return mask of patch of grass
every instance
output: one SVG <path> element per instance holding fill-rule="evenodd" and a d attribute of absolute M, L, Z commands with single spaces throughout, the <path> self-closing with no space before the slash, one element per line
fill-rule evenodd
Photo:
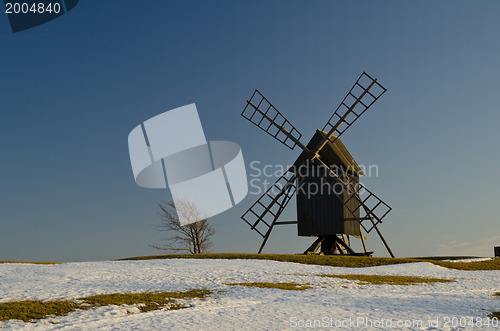
<path fill-rule="evenodd" d="M 385 275 L 371 275 L 349 274 L 344 275 L 338 274 L 318 274 L 313 276 L 339 278 L 358 281 L 364 284 L 383 285 L 381 284 L 396 285 L 411 285 L 425 283 L 445 283 L 452 282 L 455 280 L 447 279 L 424 277 L 407 276 Z"/>
<path fill-rule="evenodd" d="M 184 292 L 166 292 L 130 293 L 103 294 L 91 296 L 79 299 L 84 303 L 93 307 L 99 306 L 116 305 L 134 305 L 139 304 L 139 309 L 143 312 L 160 309 L 160 308 L 165 307 L 176 309 L 187 308 L 187 306 L 176 303 L 175 299 L 187 299 L 198 298 L 203 299 L 212 292 L 209 290 L 191 290 Z"/>
<path fill-rule="evenodd" d="M 51 316 L 62 316 L 66 315 L 72 311 L 79 309 L 84 309 L 87 307 L 82 307 L 77 303 L 73 301 L 61 300 L 48 301 L 30 300 L 26 300 L 24 301 L 10 302 L 0 303 L 0 321 L 3 321 L 12 319 L 21 320 L 27 322 L 32 320 L 45 318 Z"/>
<path fill-rule="evenodd" d="M 427 261 L 434 264 L 444 267 L 452 269 L 463 270 L 500 270 L 500 259 L 495 259 L 487 260 L 483 261 L 467 262 L 459 262 L 437 261 Z"/>
<path fill-rule="evenodd" d="M 47 262 L 43 261 L 37 262 L 19 261 L 0 261 L 0 265 L 2 263 L 18 263 L 35 264 L 63 264 L 60 262 Z"/>
<path fill-rule="evenodd" d="M 15 319 L 27 322 L 38 319 L 54 316 L 63 316 L 73 311 L 81 309 L 88 309 L 101 306 L 116 305 L 137 305 L 141 312 L 162 309 L 173 310 L 187 308 L 190 306 L 176 302 L 177 299 L 191 299 L 196 298 L 203 299 L 213 293 L 213 291 L 202 289 L 179 292 L 159 292 L 137 293 L 126 293 L 104 294 L 85 297 L 74 300 L 54 300 L 48 301 L 30 300 L 0 303 L 0 321 Z"/>
<path fill-rule="evenodd" d="M 178 258 L 187 259 L 249 259 L 272 260 L 284 262 L 292 262 L 306 264 L 323 265 L 341 267 L 367 267 L 406 263 L 427 262 L 442 266 L 448 268 L 463 270 L 500 270 L 500 259 L 494 259 L 485 261 L 469 262 L 452 262 L 428 259 L 404 258 L 385 258 L 377 257 L 355 256 L 308 255 L 298 254 L 258 254 L 236 253 L 210 253 L 208 254 L 181 254 L 159 255 L 148 256 L 128 258 L 118 260 L 139 260 L 162 259 L 174 259 Z"/>
<path fill-rule="evenodd" d="M 306 283 L 303 284 L 287 282 L 280 282 L 276 283 L 268 282 L 251 282 L 249 283 L 227 283 L 224 285 L 239 286 L 244 286 L 264 288 L 275 288 L 285 290 L 294 290 L 299 291 L 309 289 L 313 287 Z"/>

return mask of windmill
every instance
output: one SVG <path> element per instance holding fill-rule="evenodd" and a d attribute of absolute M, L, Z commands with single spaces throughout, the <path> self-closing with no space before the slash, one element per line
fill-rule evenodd
<path fill-rule="evenodd" d="M 323 128 L 317 131 L 305 146 L 300 140 L 302 135 L 259 90 L 255 90 L 241 115 L 248 120 L 292 150 L 297 146 L 303 150 L 292 166 L 242 215 L 242 219 L 264 239 L 258 252 L 261 253 L 275 225 L 297 224 L 299 236 L 317 237 L 316 241 L 306 250 L 305 254 L 314 254 L 321 247 L 321 251 L 326 254 L 371 255 L 367 250 L 363 230 L 369 234 L 374 228 L 392 257 L 394 256 L 378 227 L 386 215 L 391 211 L 391 207 L 360 183 L 358 177 L 364 174 L 343 144 L 340 137 L 366 110 L 386 92 L 385 88 L 367 74 L 363 72 Z M 297 221 L 279 221 L 279 216 L 296 193 L 297 199 Z M 361 239 L 364 252 L 356 253 L 350 246 L 350 237 L 357 237 Z"/>

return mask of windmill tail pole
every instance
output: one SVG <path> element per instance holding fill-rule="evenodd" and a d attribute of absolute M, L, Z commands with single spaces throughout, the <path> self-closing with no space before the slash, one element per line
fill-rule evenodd
<path fill-rule="evenodd" d="M 376 231 L 381 239 L 383 243 L 388 251 L 392 258 L 396 258 L 395 257 L 389 246 L 385 240 L 383 236 L 376 225 L 372 219 L 372 222 Z"/>
<path fill-rule="evenodd" d="M 272 229 L 272 226 L 267 232 L 261 245 L 259 249 L 258 254 L 261 254 L 264 247 L 270 235 L 270 233 Z"/>

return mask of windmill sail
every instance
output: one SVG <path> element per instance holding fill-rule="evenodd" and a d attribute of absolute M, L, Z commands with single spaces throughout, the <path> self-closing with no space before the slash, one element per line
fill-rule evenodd
<path fill-rule="evenodd" d="M 327 139 L 333 142 L 337 139 L 360 117 L 365 113 L 367 109 L 385 93 L 386 89 L 370 76 L 364 72 L 363 72 L 347 94 L 323 128 L 322 131 L 328 132 L 328 134 L 324 141 L 319 145 L 315 151 L 319 151 L 325 144 Z"/>
<path fill-rule="evenodd" d="M 270 102 L 260 91 L 256 89 L 244 109 L 241 115 L 264 131 L 289 148 L 292 149 L 297 145 L 304 149 L 304 145 L 300 141 L 302 135 Z"/>
<path fill-rule="evenodd" d="M 294 195 L 296 190 L 296 185 L 295 180 L 297 176 L 293 172 L 287 171 L 245 212 L 241 218 L 254 230 L 263 237 L 270 231 L 278 219 L 283 210 Z"/>

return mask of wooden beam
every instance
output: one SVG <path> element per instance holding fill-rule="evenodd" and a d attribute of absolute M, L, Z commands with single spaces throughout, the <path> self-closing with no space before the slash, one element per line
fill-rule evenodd
<path fill-rule="evenodd" d="M 316 252 L 325 239 L 325 237 L 323 236 L 319 236 L 314 242 L 304 253 L 305 254 L 312 254 L 316 253 Z"/>
<path fill-rule="evenodd" d="M 346 251 L 347 251 L 351 254 L 355 255 L 356 254 L 354 250 L 341 239 L 339 237 L 335 236 L 336 237 L 336 241 L 346 249 Z"/>
<path fill-rule="evenodd" d="M 361 237 L 362 244 L 365 254 L 367 253 L 366 243 L 365 242 L 363 232 L 361 226 L 360 229 Z"/>
<path fill-rule="evenodd" d="M 280 222 L 275 222 L 275 225 L 281 225 L 296 224 L 299 222 L 295 221 L 278 221 Z"/>
<path fill-rule="evenodd" d="M 337 248 L 342 255 L 346 255 L 347 254 L 343 247 L 342 246 L 337 240 L 335 243 L 335 244 Z"/>

